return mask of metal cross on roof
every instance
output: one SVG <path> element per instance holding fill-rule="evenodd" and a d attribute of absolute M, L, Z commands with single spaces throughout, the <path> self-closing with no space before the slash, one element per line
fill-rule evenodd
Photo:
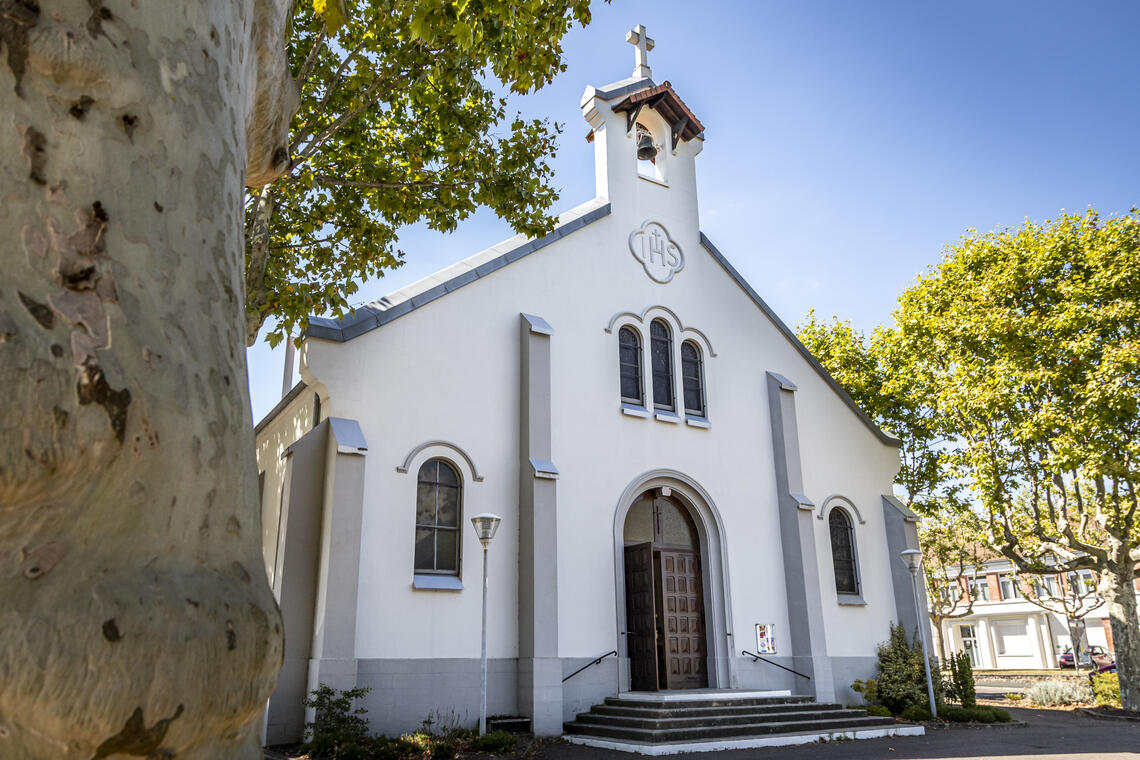
<path fill-rule="evenodd" d="M 647 53 L 654 48 L 655 41 L 647 35 L 645 26 L 640 24 L 633 29 L 627 32 L 626 41 L 634 45 L 636 49 L 635 54 L 636 65 L 632 77 L 638 79 L 651 77 L 651 71 L 647 59 Z"/>

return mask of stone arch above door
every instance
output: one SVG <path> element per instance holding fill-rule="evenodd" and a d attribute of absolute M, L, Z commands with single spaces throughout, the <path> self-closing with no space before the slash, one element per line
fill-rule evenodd
<path fill-rule="evenodd" d="M 709 688 L 731 688 L 730 664 L 734 648 L 731 635 L 732 627 L 727 557 L 727 545 L 722 518 L 712 499 L 704 488 L 692 478 L 676 470 L 658 469 L 644 473 L 633 479 L 621 494 L 616 507 L 613 527 L 616 589 L 615 598 L 618 629 L 618 656 L 621 663 L 621 689 L 629 689 L 629 666 L 626 630 L 625 566 L 624 561 L 625 540 L 624 535 L 626 518 L 631 507 L 641 494 L 649 490 L 667 488 L 688 510 L 697 530 L 704 569 L 705 624 L 707 633 Z"/>

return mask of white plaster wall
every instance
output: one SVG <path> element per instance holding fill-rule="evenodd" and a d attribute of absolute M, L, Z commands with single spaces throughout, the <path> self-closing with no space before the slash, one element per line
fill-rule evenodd
<path fill-rule="evenodd" d="M 623 173 L 608 184 L 612 214 L 521 260 L 345 344 L 309 340 L 306 371 L 328 386 L 331 414 L 359 420 L 368 441 L 357 647 L 358 658 L 477 657 L 479 645 L 479 546 L 469 526 L 463 532 L 462 592 L 426 592 L 411 589 L 416 469 L 427 451 L 402 475 L 395 470 L 412 448 L 429 439 L 447 440 L 468 451 L 486 481 L 474 484 L 465 468 L 464 517 L 490 510 L 505 518 L 491 551 L 489 657 L 517 656 L 519 312 L 539 315 L 552 325 L 553 460 L 562 474 L 558 482 L 560 655 L 568 658 L 594 656 L 617 646 L 613 526 L 618 497 L 630 482 L 649 469 L 670 468 L 683 472 L 707 490 L 724 519 L 735 651 L 754 647 L 754 623 L 775 623 L 778 636 L 788 630 L 765 373 L 776 370 L 801 386 L 797 398 L 808 495 L 816 501 L 840 492 L 858 504 L 868 524 L 856 526 L 867 608 L 839 610 L 824 592 L 830 650 L 837 655 L 871 655 L 893 615 L 879 495 L 888 492 L 898 453 L 878 442 L 699 243 L 693 159 L 701 141 L 685 142 L 669 160 L 668 187 L 637 177 L 632 139 L 615 133 L 611 119 L 595 142 L 614 151 L 601 165 Z M 623 415 L 619 410 L 616 332 L 604 332 L 615 313 L 641 311 L 662 304 L 709 337 L 718 356 L 704 355 L 710 430 Z M 648 218 L 662 223 L 683 251 L 686 266 L 668 285 L 652 281 L 628 249 L 628 236 Z M 829 543 L 821 530 L 818 545 L 825 579 L 831 579 Z"/>
<path fill-rule="evenodd" d="M 315 389 L 306 387 L 299 395 L 273 418 L 256 436 L 256 445 L 258 470 L 265 473 L 261 496 L 261 524 L 263 556 L 268 577 L 275 594 L 279 594 L 274 575 L 279 536 L 278 531 L 280 520 L 281 497 L 286 464 L 282 456 L 285 449 L 312 429 L 314 419 Z"/>

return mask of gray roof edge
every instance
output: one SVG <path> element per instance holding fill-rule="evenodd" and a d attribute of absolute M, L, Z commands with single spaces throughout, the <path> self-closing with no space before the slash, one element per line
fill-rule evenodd
<path fill-rule="evenodd" d="M 902 446 L 900 440 L 884 432 L 851 397 L 799 340 L 794 333 L 765 302 L 708 238 L 702 231 L 700 235 L 700 243 L 750 297 L 785 337 L 807 361 L 810 366 L 814 369 L 882 443 L 898 448 Z"/>
<path fill-rule="evenodd" d="M 307 387 L 305 381 L 299 381 L 254 427 L 255 436 L 259 433 L 289 406 Z"/>
<path fill-rule="evenodd" d="M 462 287 L 489 275 L 500 268 L 523 258 L 610 214 L 612 206 L 607 202 L 578 217 L 559 225 L 549 234 L 538 240 L 529 240 L 474 269 L 474 278 L 469 270 L 415 296 L 413 304 L 403 300 L 385 311 L 366 305 L 357 310 L 355 314 L 339 320 L 319 317 L 311 317 L 304 337 L 344 342 L 382 326 Z"/>
<path fill-rule="evenodd" d="M 907 507 L 896 497 L 892 494 L 882 494 L 882 500 L 884 505 L 888 505 L 901 513 L 905 521 L 910 522 L 919 522 L 921 517 Z"/>

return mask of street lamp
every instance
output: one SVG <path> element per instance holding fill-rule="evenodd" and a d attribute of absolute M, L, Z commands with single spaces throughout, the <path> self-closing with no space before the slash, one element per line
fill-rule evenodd
<path fill-rule="evenodd" d="M 921 565 L 921 551 L 917 549 L 908 549 L 901 552 L 900 556 L 906 564 L 912 578 L 912 588 L 921 643 L 930 708 L 932 717 L 937 717 L 937 708 L 934 695 L 933 683 L 931 675 L 924 620 L 925 620 L 925 613 L 920 604 L 918 590 L 918 571 Z"/>
<path fill-rule="evenodd" d="M 487 600 L 488 578 L 488 548 L 502 519 L 498 515 L 487 513 L 472 516 L 471 520 L 483 548 L 482 621 L 481 650 L 481 682 L 479 736 L 484 735 L 486 731 L 487 697 Z"/>

